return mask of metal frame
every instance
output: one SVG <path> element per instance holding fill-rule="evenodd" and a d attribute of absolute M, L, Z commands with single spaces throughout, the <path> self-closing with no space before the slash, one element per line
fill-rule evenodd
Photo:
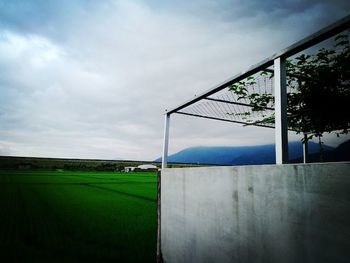
<path fill-rule="evenodd" d="M 169 137 L 170 119 L 170 114 L 165 114 L 164 135 L 163 151 L 162 158 L 162 168 L 166 168 L 167 167 L 168 151 Z"/>
<path fill-rule="evenodd" d="M 306 133 L 304 133 L 303 136 L 303 163 L 307 163 L 308 161 L 309 150 L 308 143 L 309 137 L 308 139 L 308 134 Z"/>
<path fill-rule="evenodd" d="M 287 116 L 287 96 L 286 73 L 286 62 L 284 58 L 279 57 L 274 60 L 274 72 L 275 94 L 275 136 L 276 164 L 282 164 L 288 162 L 288 139 Z"/>
<path fill-rule="evenodd" d="M 285 61 L 287 58 L 296 54 L 325 40 L 330 38 L 343 31 L 350 28 L 350 14 L 342 19 L 301 40 L 273 55 L 265 59 L 253 66 L 205 92 L 170 110 L 165 113 L 166 117 L 164 133 L 164 142 L 162 164 L 162 168 L 166 168 L 167 164 L 169 137 L 169 129 L 170 115 L 174 113 L 204 118 L 250 125 L 261 126 L 265 127 L 267 126 L 256 124 L 246 123 L 199 115 L 181 112 L 179 111 L 201 100 L 215 100 L 220 102 L 219 100 L 208 97 L 226 88 L 231 85 L 257 73 L 261 71 L 273 72 L 269 67 L 274 66 L 275 90 L 275 127 L 276 131 L 275 135 L 276 145 L 276 164 L 282 164 L 288 162 L 288 139 L 287 114 L 286 109 L 287 105 L 286 90 L 286 78 Z M 226 101 L 221 101 L 222 102 L 229 103 Z M 238 103 L 228 102 L 231 103 L 236 104 Z M 246 106 L 250 105 L 242 105 Z"/>

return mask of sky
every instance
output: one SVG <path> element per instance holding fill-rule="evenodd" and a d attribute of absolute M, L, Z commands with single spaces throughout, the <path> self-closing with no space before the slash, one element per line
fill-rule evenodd
<path fill-rule="evenodd" d="M 0 0 L 0 155 L 19 156 L 113 159 L 154 160 L 162 154 L 164 112 L 225 80 L 298 40 L 349 14 L 350 2 L 338 0 L 318 1 L 287 0 L 245 1 L 213 0 L 176 1 L 134 0 L 125 1 L 61 0 Z M 171 120 L 169 152 L 173 153 L 190 146 L 236 146 L 274 143 L 274 133 L 271 129 L 243 127 L 237 125 L 182 116 L 173 116 Z M 325 143 L 334 146 L 350 137 L 343 136 L 339 138 L 325 135 Z M 290 140 L 300 140 L 300 135 L 290 134 Z"/>

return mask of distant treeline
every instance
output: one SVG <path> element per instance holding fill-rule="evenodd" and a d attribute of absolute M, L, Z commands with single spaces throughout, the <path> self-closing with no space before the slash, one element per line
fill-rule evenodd
<path fill-rule="evenodd" d="M 14 157 L 0 156 L 0 169 L 15 169 L 21 170 L 36 169 L 55 170 L 60 169 L 67 170 L 98 171 L 122 171 L 125 167 L 130 166 L 136 166 L 147 163 L 151 163 L 152 162 L 132 161 L 126 161 L 104 160 L 75 159 L 65 159 L 45 158 L 23 157 Z"/>
<path fill-rule="evenodd" d="M 58 169 L 75 171 L 73 170 L 82 171 L 123 171 L 125 167 L 136 167 L 142 164 L 153 164 L 160 168 L 160 163 L 158 162 L 141 161 L 121 160 L 107 160 L 85 159 L 74 159 L 52 158 L 21 157 L 4 156 L 0 156 L 0 169 L 19 170 L 28 170 L 32 169 L 49 170 L 58 170 Z M 191 164 L 171 164 L 167 167 L 173 167 L 196 166 Z"/>

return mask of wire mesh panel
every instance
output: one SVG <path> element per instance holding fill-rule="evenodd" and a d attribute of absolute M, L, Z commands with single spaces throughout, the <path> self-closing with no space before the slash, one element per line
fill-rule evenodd
<path fill-rule="evenodd" d="M 187 115 L 220 120 L 239 123 L 246 125 L 253 125 L 274 128 L 274 123 L 262 124 L 261 121 L 266 118 L 273 115 L 274 110 L 273 105 L 273 100 L 261 106 L 253 103 L 252 99 L 257 96 L 265 96 L 273 99 L 274 93 L 273 82 L 273 78 L 272 74 L 262 71 L 249 78 L 249 81 L 244 81 L 231 85 L 220 91 L 197 102 L 188 106 L 177 112 L 177 113 Z M 238 84 L 242 86 L 242 95 L 234 91 Z"/>

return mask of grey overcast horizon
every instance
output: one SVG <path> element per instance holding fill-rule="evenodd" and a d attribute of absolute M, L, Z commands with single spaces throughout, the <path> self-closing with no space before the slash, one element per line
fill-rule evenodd
<path fill-rule="evenodd" d="M 308 1 L 294 0 L 240 1 L 216 0 L 175 1 L 133 0 L 129 1 L 55 0 L 43 1 L 39 0 L 17 1 L 0 0 L 0 155 L 75 158 L 153 160 L 161 155 L 162 148 L 164 111 L 178 105 L 291 44 L 350 13 L 350 1 L 332 0 L 312 0 Z M 274 143 L 274 131 L 270 129 L 247 127 L 232 124 L 173 115 L 170 128 L 170 154 L 190 146 L 237 146 Z M 324 140 L 327 145 L 335 146 L 350 137 L 346 136 L 325 135 Z M 290 133 L 289 140 L 300 140 L 301 136 Z"/>

